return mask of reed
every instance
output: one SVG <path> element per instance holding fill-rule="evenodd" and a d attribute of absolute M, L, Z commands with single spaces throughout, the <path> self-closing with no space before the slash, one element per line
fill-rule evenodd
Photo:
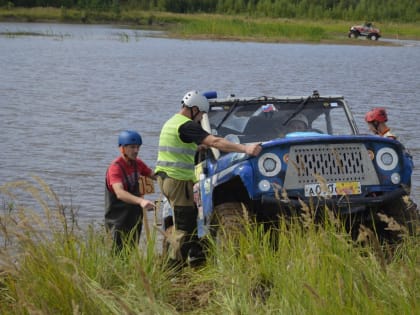
<path fill-rule="evenodd" d="M 206 265 L 198 268 L 187 267 L 177 272 L 165 268 L 165 260 L 160 254 L 156 228 L 151 228 L 150 239 L 137 250 L 123 252 L 118 257 L 112 254 L 111 241 L 101 224 L 80 228 L 77 222 L 77 210 L 70 205 L 63 205 L 57 195 L 39 177 L 29 181 L 15 182 L 0 185 L 0 193 L 3 203 L 0 221 L 0 314 L 257 314 L 415 314 L 420 307 L 420 245 L 419 235 L 405 236 L 404 241 L 393 248 L 391 256 L 381 244 L 370 241 L 372 230 L 361 228 L 358 242 L 354 242 L 334 215 L 326 208 L 323 224 L 318 224 L 310 207 L 304 208 L 304 216 L 283 221 L 269 233 L 261 226 L 245 222 L 243 233 L 220 249 L 217 243 L 209 241 L 209 257 Z M 36 203 L 33 209 L 23 205 L 20 198 L 28 193 Z"/>
<path fill-rule="evenodd" d="M 288 224 L 283 221 L 279 228 L 269 235 L 260 227 L 247 228 L 240 241 L 229 247 L 225 247 L 223 255 L 216 251 L 212 252 L 215 259 L 202 276 L 205 282 L 211 282 L 215 290 L 210 301 L 209 309 L 231 314 L 410 314 L 414 314 L 419 305 L 418 291 L 420 284 L 416 279 L 419 275 L 419 251 L 416 247 L 419 241 L 418 236 L 412 237 L 407 236 L 404 242 L 398 246 L 391 259 L 385 260 L 387 248 L 372 242 L 367 242 L 366 229 L 362 228 L 358 244 L 354 242 L 339 222 L 330 213 L 326 213 L 324 224 L 317 226 L 309 212 L 299 220 L 293 220 Z M 218 248 L 215 243 L 211 250 Z M 273 250 L 273 237 L 276 242 Z M 212 275 L 211 281 L 207 275 Z"/>
<path fill-rule="evenodd" d="M 181 25 L 174 30 L 174 34 L 182 37 L 197 36 L 201 36 L 218 39 L 235 39 L 242 38 L 247 40 L 266 41 L 280 41 L 290 39 L 305 41 L 318 41 L 329 38 L 322 28 L 318 26 L 308 26 L 295 23 L 280 23 L 277 21 L 241 19 L 237 18 L 203 17 Z"/>
<path fill-rule="evenodd" d="M 123 313 L 138 314 L 143 312 L 157 314 L 162 312 L 161 298 L 164 294 L 168 279 L 159 267 L 160 259 L 154 249 L 155 238 L 152 238 L 144 250 L 126 251 L 117 256 L 113 255 L 111 248 L 111 241 L 102 227 L 89 226 L 85 231 L 78 228 L 76 218 L 72 215 L 74 209 L 67 209 L 61 205 L 58 199 L 45 183 L 36 178 L 38 185 L 26 182 L 14 182 L 0 187 L 2 195 L 14 199 L 18 191 L 29 193 L 40 206 L 34 209 L 19 206 L 19 202 L 14 202 L 0 218 L 0 239 L 4 240 L 3 245 L 0 249 L 0 281 L 2 289 L 0 293 L 0 314 L 13 314 L 35 313 L 44 314 L 119 314 Z"/>

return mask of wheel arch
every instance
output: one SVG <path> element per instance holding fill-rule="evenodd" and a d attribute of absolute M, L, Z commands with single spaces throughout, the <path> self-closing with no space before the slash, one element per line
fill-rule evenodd
<path fill-rule="evenodd" d="M 220 204 L 228 202 L 241 202 L 245 204 L 249 204 L 250 198 L 247 189 L 242 181 L 240 176 L 235 176 L 230 180 L 214 188 L 213 193 L 213 205 L 214 207 Z"/>

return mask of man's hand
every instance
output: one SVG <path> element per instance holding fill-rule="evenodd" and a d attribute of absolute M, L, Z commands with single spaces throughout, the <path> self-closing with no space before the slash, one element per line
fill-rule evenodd
<path fill-rule="evenodd" d="M 197 151 L 204 151 L 208 149 L 210 147 L 204 144 L 200 144 L 199 146 L 198 144 Z"/>
<path fill-rule="evenodd" d="M 143 198 L 141 198 L 140 205 L 143 209 L 147 211 L 151 211 L 154 210 L 155 206 L 154 202 L 151 201 Z"/>
<path fill-rule="evenodd" d="M 257 144 L 250 144 L 245 146 L 245 153 L 249 155 L 256 156 L 260 154 L 262 150 L 262 148 L 260 144 L 259 143 Z"/>

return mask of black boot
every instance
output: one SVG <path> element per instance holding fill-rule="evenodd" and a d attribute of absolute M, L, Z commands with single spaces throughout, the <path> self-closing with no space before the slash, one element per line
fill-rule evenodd
<path fill-rule="evenodd" d="M 190 248 L 188 251 L 187 259 L 186 260 L 187 264 L 191 267 L 196 267 L 204 264 L 206 260 L 205 254 L 201 246 L 198 242 L 195 242 Z"/>

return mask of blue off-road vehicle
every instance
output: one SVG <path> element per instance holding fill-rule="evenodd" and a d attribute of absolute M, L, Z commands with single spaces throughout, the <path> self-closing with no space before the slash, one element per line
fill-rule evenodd
<path fill-rule="evenodd" d="M 214 134 L 239 143 L 261 143 L 262 153 L 256 157 L 238 153 L 223 153 L 214 149 L 208 150 L 206 154 L 197 157 L 196 173 L 199 180 L 195 188 L 195 197 L 199 211 L 198 232 L 200 237 L 211 235 L 217 237 L 220 231 L 242 224 L 244 218 L 252 218 L 259 222 L 277 222 L 281 216 L 301 215 L 303 208 L 310 208 L 313 214 L 323 214 L 326 206 L 346 222 L 352 234 L 357 233 L 359 224 L 372 226 L 381 238 L 392 240 L 400 234 L 389 230 L 383 218 L 393 218 L 403 226 L 410 227 L 412 222 L 418 218 L 416 206 L 409 198 L 413 165 L 411 156 L 399 141 L 372 135 L 361 135 L 346 101 L 341 95 L 322 96 L 315 90 L 309 97 L 295 96 L 270 97 L 266 96 L 252 98 L 231 96 L 223 99 L 216 98 L 210 99 L 207 127 Z"/>

